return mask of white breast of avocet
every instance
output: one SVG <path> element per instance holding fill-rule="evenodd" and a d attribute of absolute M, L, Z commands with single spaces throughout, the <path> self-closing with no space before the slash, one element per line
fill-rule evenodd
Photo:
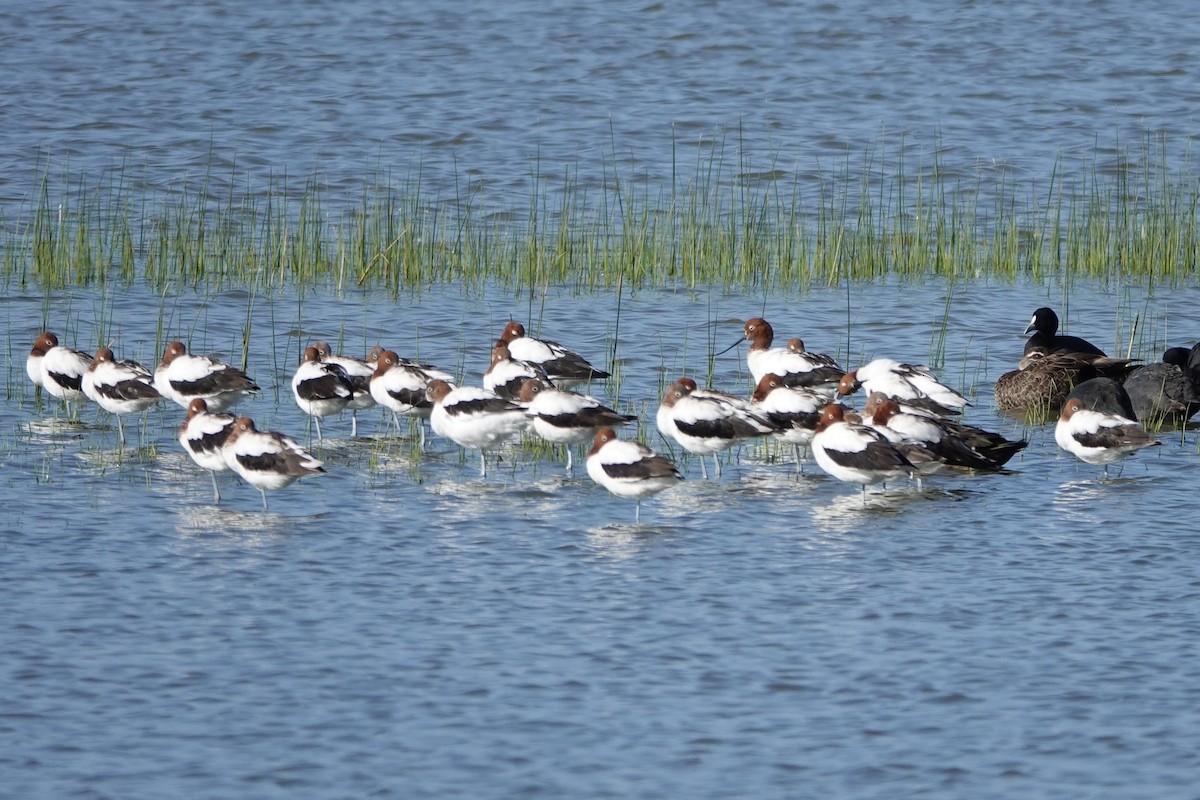
<path fill-rule="evenodd" d="M 234 425 L 235 417 L 228 414 L 213 414 L 206 411 L 189 412 L 190 416 L 180 429 L 179 436 L 180 443 L 198 465 L 211 471 L 223 471 L 229 468 L 223 450 L 223 445 Z"/>
<path fill-rule="evenodd" d="M 517 437 L 529 429 L 529 419 L 524 408 L 500 397 L 490 391 L 477 387 L 466 386 L 455 389 L 445 396 L 443 401 L 435 404 L 430 419 L 431 426 L 436 433 L 465 447 L 486 450 L 492 449 L 495 445 Z"/>
<path fill-rule="evenodd" d="M 695 392 L 676 401 L 672 415 L 677 440 L 687 449 L 697 454 L 709 454 L 727 449 L 737 441 L 774 432 L 774 427 L 752 412 L 746 402 L 713 393 Z"/>
<path fill-rule="evenodd" d="M 960 409 L 969 403 L 962 395 L 938 381 L 927 367 L 920 365 L 905 364 L 889 359 L 876 359 L 857 370 L 857 378 L 868 393 L 879 391 L 887 395 L 903 399 L 913 399 L 927 397 L 944 406 Z"/>
<path fill-rule="evenodd" d="M 223 453 L 227 466 L 256 487 L 271 490 L 280 489 L 290 485 L 303 473 L 299 470 L 317 470 L 323 463 L 312 457 L 291 437 L 274 432 L 261 432 L 253 430 L 241 433 L 235 440 L 228 441 Z M 288 462 L 294 460 L 298 469 L 292 469 Z"/>
<path fill-rule="evenodd" d="M 39 352 L 35 347 L 34 351 L 27 357 L 26 364 L 27 375 L 34 384 L 39 387 L 43 385 L 44 377 L 43 363 L 45 352 L 43 351 Z"/>
<path fill-rule="evenodd" d="M 593 480 L 617 496 L 628 498 L 641 499 L 661 491 L 680 482 L 681 476 L 666 460 L 638 442 L 618 439 L 611 439 L 587 459 L 587 472 Z"/>
<path fill-rule="evenodd" d="M 756 385 L 766 374 L 774 374 L 784 376 L 808 373 L 819 366 L 824 366 L 804 354 L 791 351 L 786 348 L 775 347 L 764 349 L 750 349 L 747 355 L 748 368 Z"/>
<path fill-rule="evenodd" d="M 1121 461 L 1137 450 L 1157 443 L 1140 424 L 1133 420 L 1076 406 L 1080 402 L 1072 399 L 1064 408 L 1064 418 L 1060 418 L 1055 429 L 1055 439 L 1059 446 L 1088 464 L 1105 465 Z"/>
<path fill-rule="evenodd" d="M 658 431 L 664 438 L 678 440 L 678 432 L 673 419 L 673 407 L 665 404 L 658 405 L 655 418 Z"/>
<path fill-rule="evenodd" d="M 843 422 L 837 422 L 829 425 L 814 436 L 812 443 L 813 454 L 820 467 L 830 475 L 842 481 L 864 484 L 875 483 L 907 474 L 909 468 L 903 457 L 881 433 L 867 427 Z"/>
<path fill-rule="evenodd" d="M 822 393 L 806 388 L 775 385 L 761 399 L 757 399 L 749 406 L 753 411 L 779 426 L 780 430 L 774 434 L 778 438 L 791 443 L 806 445 L 811 442 L 822 408 L 829 403 L 829 398 Z M 758 387 L 764 388 L 761 379 Z M 760 396 L 757 389 L 756 397 Z"/>
<path fill-rule="evenodd" d="M 85 397 L 99 404 L 99 400 L 96 390 L 96 380 L 98 371 L 104 373 L 106 364 L 111 364 L 109 362 L 94 360 L 81 378 L 80 388 Z"/>

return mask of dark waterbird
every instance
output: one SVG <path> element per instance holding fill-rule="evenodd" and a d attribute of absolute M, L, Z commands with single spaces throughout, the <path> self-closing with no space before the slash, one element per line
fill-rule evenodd
<path fill-rule="evenodd" d="M 1041 348 L 1034 348 L 1022 358 L 1017 369 L 1003 374 L 997 379 L 994 389 L 996 404 L 1002 410 L 1044 416 L 1046 421 L 1057 415 L 1068 395 L 1074 387 L 1093 378 L 1106 377 L 1122 380 L 1132 367 L 1133 359 L 1122 359 L 1083 353 L 1051 353 Z"/>
<path fill-rule="evenodd" d="M 1190 350 L 1183 347 L 1173 347 L 1164 352 L 1161 362 L 1140 367 L 1130 373 L 1123 385 L 1130 398 L 1137 419 L 1145 425 L 1158 426 L 1164 425 L 1177 426 L 1185 423 L 1200 410 L 1200 344 Z"/>
<path fill-rule="evenodd" d="M 1057 334 L 1059 326 L 1059 318 L 1053 310 L 1043 306 L 1035 311 L 1025 331 L 1026 334 L 1032 334 L 1025 344 L 1024 355 L 1039 349 L 1053 354 L 1062 353 L 1076 353 L 1105 356 L 1103 351 L 1083 338 Z"/>

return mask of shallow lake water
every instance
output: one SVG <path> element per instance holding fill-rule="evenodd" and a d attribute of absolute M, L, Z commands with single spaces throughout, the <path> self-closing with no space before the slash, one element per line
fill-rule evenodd
<path fill-rule="evenodd" d="M 1045 304 L 1064 311 L 1070 332 L 1146 359 L 1200 336 L 1200 292 L 1192 279 L 1169 291 L 1136 285 L 911 281 L 762 295 L 714 289 L 577 294 L 431 286 L 399 299 L 368 291 L 150 291 L 140 284 L 50 292 L 6 278 L 0 304 L 5 398 L 0 423 L 0 797 L 778 798 L 1194 798 L 1200 766 L 1200 537 L 1189 509 L 1200 449 L 1194 431 L 1168 433 L 1108 478 L 1057 449 L 1050 427 L 1028 428 L 993 411 L 992 382 L 1015 363 L 1032 309 Z M 590 192 L 616 175 L 657 192 L 719 163 L 722 180 L 813 187 L 818 173 L 897 173 L 928 180 L 934 160 L 951 188 L 1035 183 L 1119 174 L 1123 152 L 1161 151 L 1172 168 L 1188 162 L 1200 104 L 1199 21 L 1192 4 L 1046 3 L 689 3 L 146 2 L 102 0 L 93 3 L 9 2 L 0 11 L 0 249 L 13 246 L 46 174 L 54 194 L 120 177 L 130 203 L 207 177 L 216 193 L 273 186 L 294 201 L 310 180 L 353 202 L 375 177 L 399 184 L 418 175 L 428 197 L 520 208 L 564 178 Z M 809 466 L 797 479 L 787 450 L 746 445 L 728 460 L 722 480 L 701 481 L 695 458 L 680 458 L 684 484 L 634 509 L 540 449 L 513 449 L 480 481 L 476 458 L 433 436 L 423 454 L 367 411 L 354 441 L 345 418 L 330 420 L 318 451 L 329 472 L 275 493 L 267 515 L 256 491 L 220 475 L 223 503 L 173 438 L 182 413 L 162 406 L 136 426 L 136 448 L 120 451 L 111 419 L 86 407 L 75 421 L 33 394 L 23 360 L 42 327 L 87 350 L 111 339 L 117 355 L 155 363 L 167 337 L 247 365 L 266 392 L 241 408 L 265 427 L 309 437 L 287 383 L 304 343 L 322 337 L 355 354 L 379 342 L 477 381 L 492 342 L 510 316 L 621 373 L 592 391 L 642 417 L 636 433 L 665 451 L 650 422 L 664 384 L 685 372 L 729 391 L 747 390 L 743 348 L 714 359 L 752 314 L 853 366 L 879 354 L 929 364 L 972 399 L 969 422 L 1030 440 L 1007 474 L 942 479 L 860 495 Z"/>
<path fill-rule="evenodd" d="M 641 526 L 632 525 L 633 508 L 536 450 L 510 450 L 482 481 L 475 456 L 433 436 L 424 455 L 404 439 L 383 437 L 383 415 L 366 411 L 353 441 L 345 417 L 328 419 L 319 452 L 330 472 L 273 494 L 270 514 L 261 514 L 258 492 L 223 474 L 221 506 L 213 505 L 209 477 L 183 455 L 173 437 L 180 409 L 153 410 L 138 434 L 140 449 L 120 456 L 111 420 L 89 407 L 72 423 L 34 400 L 22 363 L 44 307 L 38 297 L 7 297 L 7 402 L 0 408 L 5 514 L 0 618 L 4 619 L 0 771 L 12 796 L 496 796 L 644 797 L 813 796 L 1188 796 L 1196 773 L 1200 536 L 1185 509 L 1198 461 L 1195 433 L 1163 433 L 1163 445 L 1133 458 L 1110 480 L 1057 449 L 1050 426 L 1026 429 L 992 410 L 991 383 L 1015 361 L 1031 309 L 1062 295 L 1026 285 L 866 285 L 843 289 L 772 299 L 724 293 L 640 292 L 617 296 L 525 296 L 441 289 L 392 303 L 367 294 L 331 301 L 285 295 L 253 301 L 249 371 L 267 391 L 241 408 L 267 426 L 308 437 L 286 384 L 302 340 L 339 337 L 352 353 L 378 341 L 479 378 L 492 339 L 511 315 L 605 364 L 614 342 L 623 380 L 592 390 L 639 412 L 648 442 L 665 451 L 651 424 L 662 383 L 684 373 L 705 377 L 709 354 L 739 337 L 739 320 L 757 313 L 851 365 L 878 354 L 929 362 L 945 317 L 944 379 L 969 391 L 970 422 L 1031 440 L 1008 474 L 930 480 L 923 491 L 899 485 L 869 495 L 825 477 L 813 464 L 797 479 L 787 451 L 745 445 L 719 480 L 702 481 L 694 458 L 682 459 L 686 483 L 643 504 Z M 1199 296 L 1075 287 L 1070 297 L 1069 329 L 1113 348 L 1141 313 L 1147 351 L 1197 318 Z M 192 332 L 193 349 L 236 357 L 249 301 L 243 292 L 208 297 L 202 312 L 174 310 L 167 334 Z M 108 300 L 117 353 L 155 361 L 155 299 L 132 291 Z M 48 309 L 83 345 L 96 336 L 86 295 Z M 744 347 L 714 360 L 713 385 L 745 390 Z"/>
<path fill-rule="evenodd" d="M 41 171 L 80 170 L 90 177 L 123 164 L 129 181 L 157 187 L 186 175 L 206 175 L 215 186 L 289 176 L 300 186 L 312 177 L 355 198 L 366 177 L 380 171 L 397 178 L 419 172 L 426 191 L 452 201 L 468 183 L 485 188 L 496 202 L 526 208 L 513 194 L 572 174 L 585 189 L 618 169 L 658 187 L 711 162 L 714 148 L 747 160 L 735 171 L 778 174 L 785 183 L 850 163 L 855 174 L 865 160 L 892 171 L 898 146 L 912 147 L 906 172 L 913 178 L 938 155 L 941 174 L 952 181 L 1035 180 L 1047 185 L 1059 157 L 1066 176 L 1093 160 L 1102 172 L 1115 166 L 1117 152 L 1156 138 L 1174 161 L 1186 158 L 1199 131 L 1200 67 L 1193 55 L 1200 25 L 1186 0 L 1169 0 L 1136 10 L 1108 0 L 1057 6 L 1026 0 L 1002 5 L 916 0 L 899 8 L 867 1 L 787 3 L 760 0 L 738 3 L 583 2 L 431 3 L 360 0 L 341 4 L 166 0 L 150 9 L 132 0 L 103 0 L 95 3 L 13 2 L 0 9 L 0 91 L 6 114 L 0 133 L 0 202 L 15 205 L 35 189 Z"/>

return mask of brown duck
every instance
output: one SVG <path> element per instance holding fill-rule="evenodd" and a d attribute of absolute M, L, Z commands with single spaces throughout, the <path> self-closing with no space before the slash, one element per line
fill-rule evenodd
<path fill-rule="evenodd" d="M 997 406 L 1002 410 L 1040 414 L 1049 419 L 1057 416 L 1067 395 L 1075 385 L 1095 377 L 1113 377 L 1120 380 L 1129 372 L 1134 359 L 1114 358 L 1084 353 L 1050 353 L 1043 349 L 1036 349 L 1029 352 L 1021 359 L 1018 369 L 1005 373 L 996 381 L 994 392 Z"/>

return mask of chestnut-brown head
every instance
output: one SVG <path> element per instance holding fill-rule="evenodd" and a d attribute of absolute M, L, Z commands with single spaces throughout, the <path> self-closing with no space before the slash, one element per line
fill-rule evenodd
<path fill-rule="evenodd" d="M 772 373 L 767 373 L 760 379 L 755 388 L 751 398 L 752 402 L 759 403 L 763 402 L 772 391 L 783 386 L 783 382 L 781 377 Z"/>
<path fill-rule="evenodd" d="M 697 389 L 697 385 L 693 379 L 686 377 L 682 377 L 674 382 L 668 389 L 661 403 L 665 406 L 672 406 L 680 400 L 689 395 Z"/>
<path fill-rule="evenodd" d="M 500 337 L 500 341 L 507 343 L 515 339 L 525 337 L 525 327 L 519 322 L 511 321 L 504 329 Z"/>
<path fill-rule="evenodd" d="M 236 419 L 227 439 L 224 444 L 227 446 L 234 442 L 241 435 L 248 433 L 256 432 L 255 424 L 251 418 L 242 416 Z"/>
<path fill-rule="evenodd" d="M 900 406 L 895 402 L 889 399 L 885 399 L 881 402 L 876 404 L 870 414 L 873 423 L 877 425 L 886 425 L 890 419 L 901 412 Z"/>
<path fill-rule="evenodd" d="M 497 364 L 511 359 L 511 354 L 506 342 L 502 341 L 498 341 L 491 351 L 491 358 L 489 368 Z"/>
<path fill-rule="evenodd" d="M 518 393 L 518 398 L 521 402 L 528 403 L 533 401 L 536 396 L 548 388 L 545 383 L 537 379 L 527 379 L 521 383 Z"/>
<path fill-rule="evenodd" d="M 815 429 L 815 433 L 820 433 L 831 425 L 845 421 L 845 408 L 839 404 L 831 404 L 824 407 L 822 411 L 821 417 Z"/>
<path fill-rule="evenodd" d="M 744 338 L 752 343 L 751 350 L 769 348 L 773 340 L 773 327 L 761 317 L 748 319 L 744 325 Z"/>
<path fill-rule="evenodd" d="M 43 356 L 51 349 L 58 346 L 58 340 L 56 335 L 50 331 L 45 331 L 38 336 L 33 345 L 31 352 L 31 356 Z"/>
<path fill-rule="evenodd" d="M 208 407 L 206 400 L 202 398 L 195 398 L 190 401 L 187 410 L 187 419 L 191 419 L 200 414 L 207 413 Z"/>
<path fill-rule="evenodd" d="M 428 383 L 426 390 L 426 394 L 430 401 L 436 404 L 441 403 L 452 390 L 450 384 L 443 380 L 436 379 Z"/>
<path fill-rule="evenodd" d="M 162 359 L 159 365 L 165 367 L 172 363 L 176 358 L 186 355 L 187 351 L 183 343 L 179 341 L 172 341 L 167 346 Z"/>
<path fill-rule="evenodd" d="M 399 363 L 399 356 L 395 351 L 387 350 L 381 350 L 375 362 L 375 371 L 372 377 L 377 377 L 381 376 Z"/>
<path fill-rule="evenodd" d="M 838 396 L 845 396 L 851 394 L 858 389 L 861 384 L 857 378 L 857 371 L 852 371 L 843 375 L 838 384 L 837 390 Z"/>
<path fill-rule="evenodd" d="M 589 451 L 589 456 L 598 453 L 603 446 L 609 442 L 615 440 L 617 436 L 613 428 L 609 427 L 602 427 L 597 430 L 593 440 L 593 444 Z"/>
<path fill-rule="evenodd" d="M 1071 398 L 1064 405 L 1060 413 L 1060 421 L 1064 422 L 1069 421 L 1076 412 L 1085 409 L 1083 401 L 1079 398 Z"/>

